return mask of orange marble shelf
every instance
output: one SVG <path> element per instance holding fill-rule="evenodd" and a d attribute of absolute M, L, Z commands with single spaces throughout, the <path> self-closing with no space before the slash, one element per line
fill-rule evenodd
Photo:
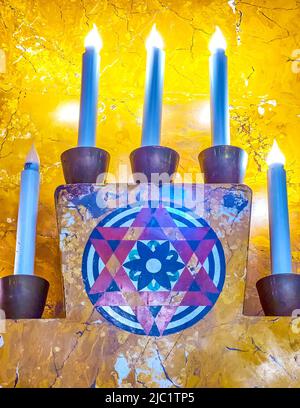
<path fill-rule="evenodd" d="M 298 362 L 299 356 L 300 340 L 299 319 L 279 318 L 255 317 L 247 318 L 235 311 L 231 304 L 227 302 L 227 313 L 222 315 L 222 319 L 204 319 L 195 327 L 189 329 L 182 333 L 157 338 L 134 335 L 120 330 L 112 330 L 110 325 L 105 323 L 71 322 L 59 319 L 39 321 L 30 320 L 18 321 L 7 321 L 6 332 L 0 336 L 0 387 L 175 387 L 300 387 L 299 378 L 300 370 Z"/>

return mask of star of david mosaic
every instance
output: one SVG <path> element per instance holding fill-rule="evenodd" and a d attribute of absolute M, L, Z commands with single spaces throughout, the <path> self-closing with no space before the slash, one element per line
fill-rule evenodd
<path fill-rule="evenodd" d="M 104 217 L 93 231 L 86 245 L 83 257 L 82 269 L 83 279 L 86 291 L 92 303 L 97 310 L 107 321 L 124 330 L 141 335 L 160 336 L 178 332 L 195 324 L 209 312 L 217 301 L 223 287 L 225 276 L 225 260 L 222 245 L 216 234 L 206 221 L 190 211 L 162 205 L 156 208 L 144 207 L 140 205 L 114 210 Z"/>

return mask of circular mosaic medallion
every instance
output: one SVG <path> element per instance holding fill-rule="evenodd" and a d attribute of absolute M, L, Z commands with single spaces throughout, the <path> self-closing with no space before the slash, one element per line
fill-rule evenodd
<path fill-rule="evenodd" d="M 82 271 L 85 288 L 92 303 L 100 314 L 111 323 L 120 328 L 137 334 L 155 336 L 168 335 L 188 328 L 204 317 L 211 309 L 216 302 L 223 287 L 225 276 L 225 259 L 222 245 L 213 229 L 203 220 L 188 210 L 174 208 L 170 206 L 154 208 L 136 206 L 115 210 L 105 216 L 93 231 L 88 240 L 83 256 Z"/>

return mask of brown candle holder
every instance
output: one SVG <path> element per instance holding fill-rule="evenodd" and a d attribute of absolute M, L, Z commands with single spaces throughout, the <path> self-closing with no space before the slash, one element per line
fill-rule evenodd
<path fill-rule="evenodd" d="M 198 158 L 201 170 L 204 175 L 204 182 L 211 184 L 243 184 L 247 166 L 248 156 L 246 152 L 242 149 L 231 145 L 217 145 L 204 150 L 199 154 Z"/>
<path fill-rule="evenodd" d="M 276 274 L 267 276 L 259 280 L 256 285 L 260 300 L 263 310 L 266 316 L 292 316 L 294 311 L 300 308 L 300 275 L 292 273 L 288 273 L 286 274 Z"/>
<path fill-rule="evenodd" d="M 10 275 L 0 279 L 0 307 L 5 313 L 5 317 L 8 319 L 36 319 L 41 318 L 45 307 L 49 286 L 49 282 L 43 278 L 31 275 Z"/>
<path fill-rule="evenodd" d="M 178 166 L 180 157 L 178 153 L 174 150 L 170 148 L 162 146 L 143 146 L 138 148 L 131 152 L 130 159 L 134 180 L 137 181 L 139 177 L 135 178 L 135 174 L 141 173 L 145 175 L 149 183 L 151 180 L 151 175 L 156 174 L 160 175 L 165 173 L 169 176 L 171 180 L 174 173 L 176 173 Z"/>
<path fill-rule="evenodd" d="M 62 153 L 61 159 L 65 180 L 67 184 L 86 183 L 101 183 L 105 182 L 105 177 L 109 167 L 110 157 L 109 153 L 102 149 L 94 147 L 83 147 L 78 147 L 72 148 Z"/>

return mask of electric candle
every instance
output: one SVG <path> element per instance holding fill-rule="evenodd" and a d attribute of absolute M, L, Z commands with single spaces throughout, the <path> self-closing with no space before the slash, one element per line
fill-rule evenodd
<path fill-rule="evenodd" d="M 211 112 L 211 121 L 212 143 L 214 145 L 230 145 L 229 111 L 228 96 L 228 84 L 227 61 L 227 57 L 225 53 L 226 47 L 226 41 L 219 27 L 217 27 L 212 37 L 209 46 L 211 52 L 210 63 L 210 90 Z"/>
<path fill-rule="evenodd" d="M 278 146 L 275 139 L 272 148 L 267 158 L 267 162 L 269 167 L 268 172 L 268 197 L 269 219 L 269 225 L 272 273 L 275 274 L 292 273 L 291 247 L 290 240 L 289 218 L 288 209 L 286 178 L 286 173 L 284 168 L 285 158 Z"/>
<path fill-rule="evenodd" d="M 163 42 L 162 38 L 158 32 L 155 25 L 154 25 L 150 34 L 146 42 L 147 56 L 146 82 L 145 89 L 144 109 L 143 116 L 142 143 L 143 146 L 152 145 L 160 145 L 162 103 L 163 84 L 164 76 L 165 54 L 163 50 Z"/>
<path fill-rule="evenodd" d="M 19 203 L 18 219 L 17 230 L 16 249 L 14 270 L 14 274 L 33 275 L 34 271 L 35 246 L 36 236 L 36 228 L 38 209 L 39 190 L 40 178 L 39 168 L 40 166 L 39 157 L 33 145 L 25 161 L 24 169 L 21 174 L 21 181 Z"/>
<path fill-rule="evenodd" d="M 100 61 L 100 57 L 99 53 L 102 47 L 102 42 L 96 26 L 94 24 L 93 28 L 87 36 L 85 40 L 85 52 L 82 58 L 82 74 L 81 91 L 80 114 L 79 125 L 78 146 L 86 146 L 91 147 L 95 146 L 97 121 L 98 99 L 99 75 Z"/>

